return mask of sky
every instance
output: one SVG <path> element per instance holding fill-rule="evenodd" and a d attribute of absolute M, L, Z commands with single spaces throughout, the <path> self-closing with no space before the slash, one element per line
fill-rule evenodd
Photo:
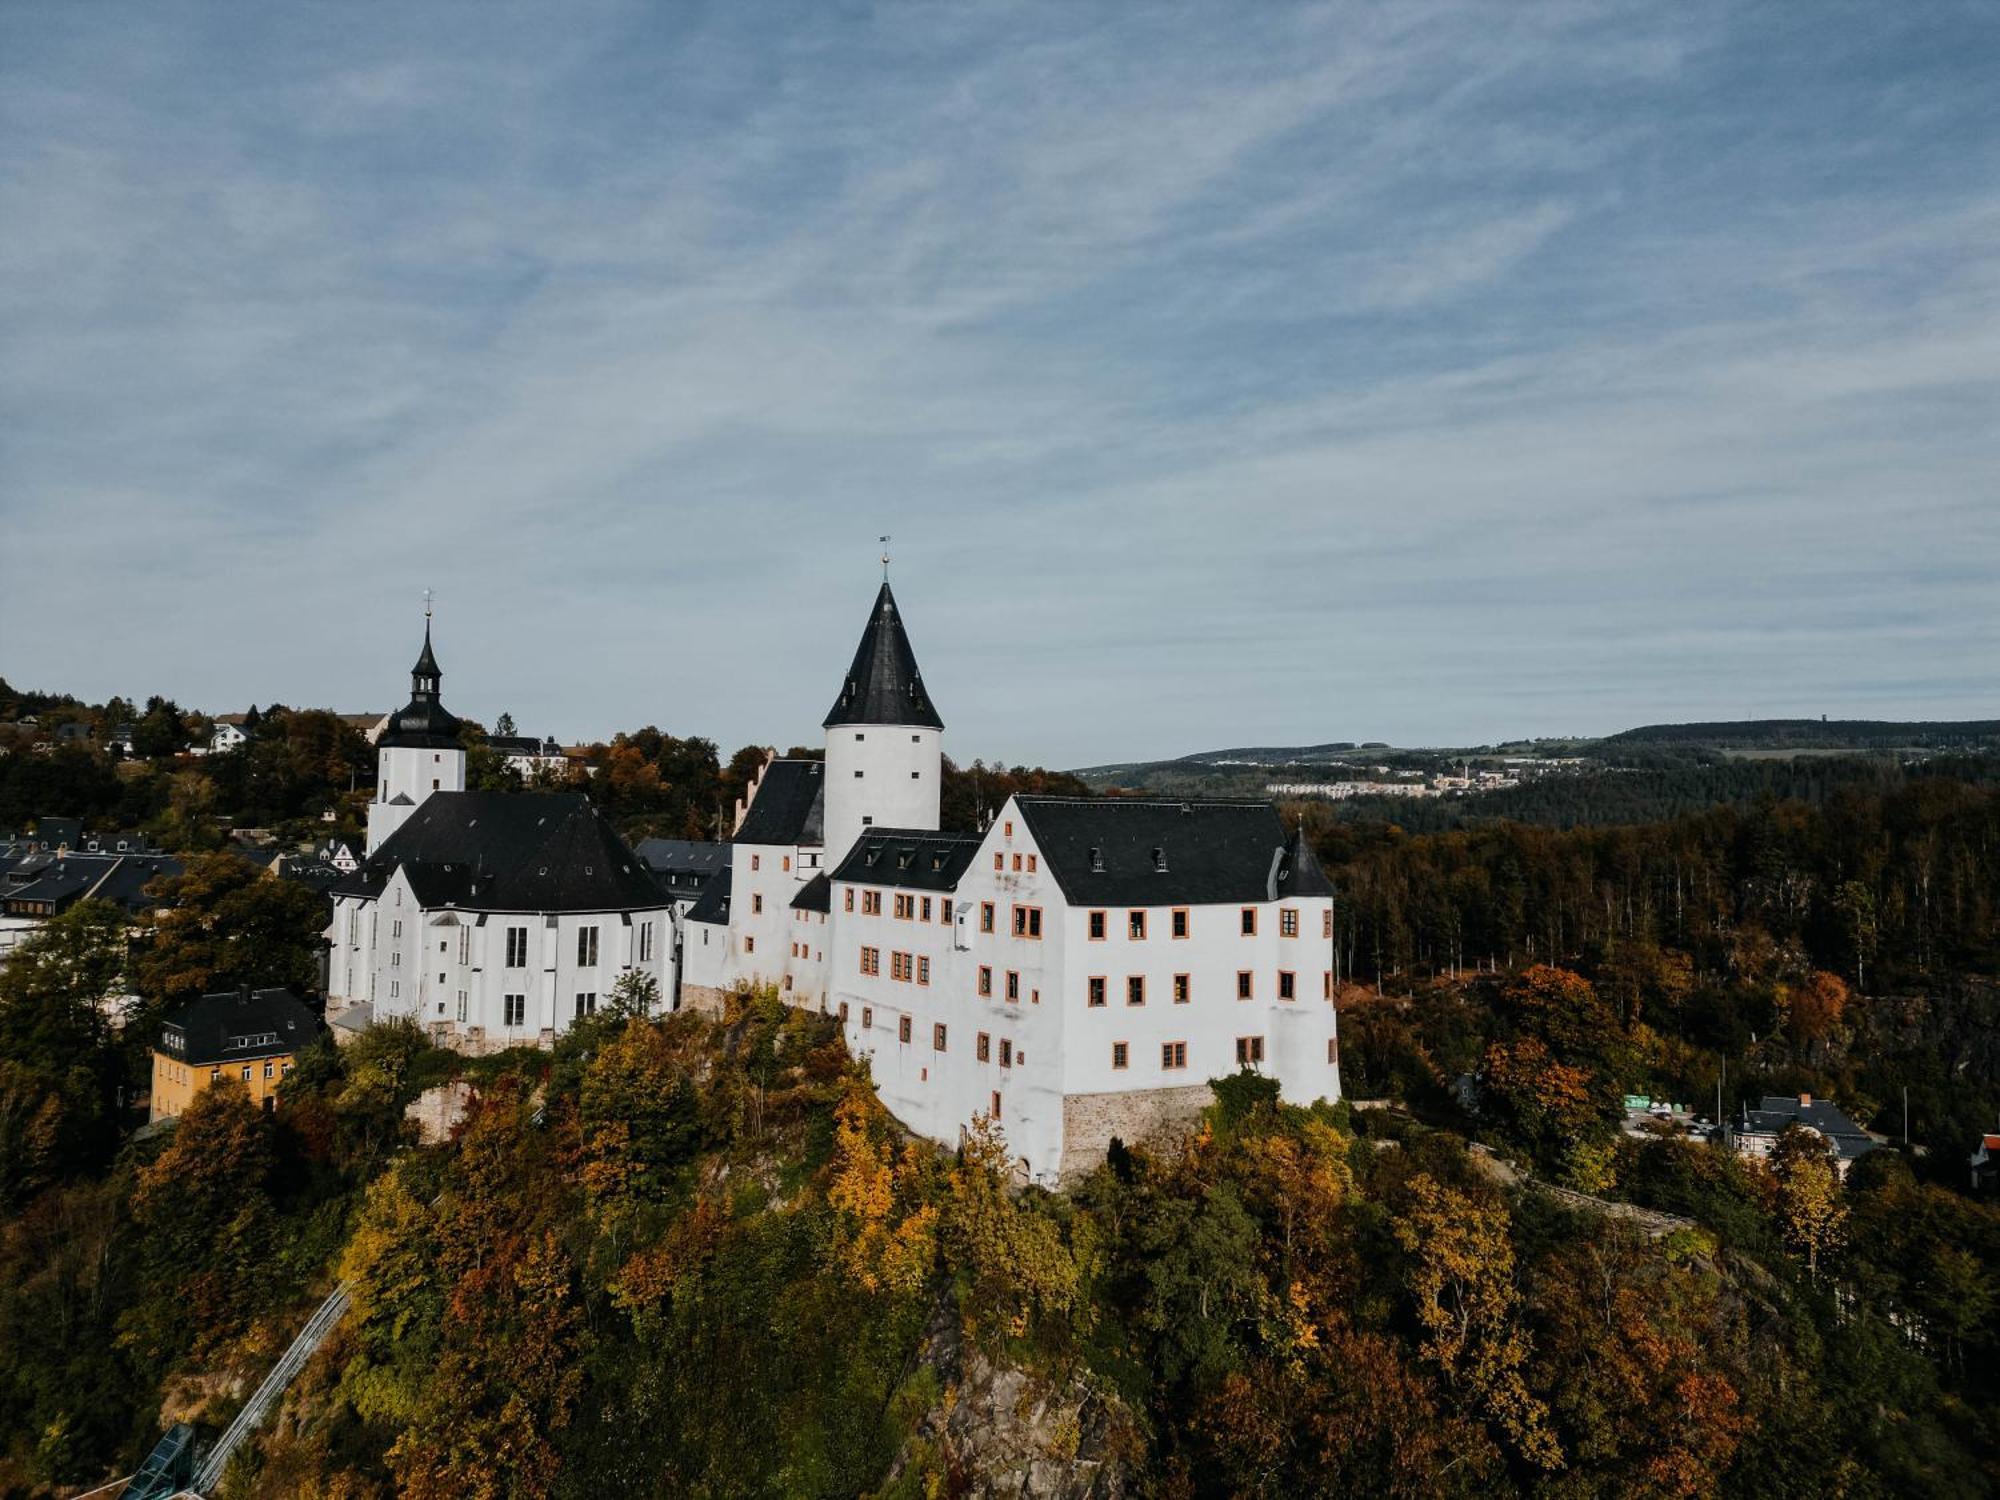
<path fill-rule="evenodd" d="M 160 693 L 214 712 L 271 702 L 387 710 L 405 699 L 430 587 L 448 706 L 574 742 L 649 723 L 722 743 L 815 743 L 873 599 L 888 533 L 895 587 L 953 756 L 1059 766 L 1334 739 L 1453 745 L 1731 716 L 2000 718 L 2000 5 L 1919 1 L 1264 4 L 206 4 L 9 0 L 0 31 L 0 676 L 89 698 Z"/>

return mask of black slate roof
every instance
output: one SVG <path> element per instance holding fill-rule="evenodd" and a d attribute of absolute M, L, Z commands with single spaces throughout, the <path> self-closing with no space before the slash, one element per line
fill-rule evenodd
<path fill-rule="evenodd" d="M 830 911 L 830 882 L 825 872 L 817 874 L 801 888 L 790 904 L 793 910 L 826 914 Z"/>
<path fill-rule="evenodd" d="M 1311 891 L 1287 889 L 1280 872 L 1300 878 L 1289 857 L 1290 840 L 1274 807 L 1262 801 L 1214 800 L 1086 799 L 1022 796 L 1013 801 L 1069 903 L 1084 906 L 1137 906 L 1264 902 L 1286 894 L 1308 895 Z"/>
<path fill-rule="evenodd" d="M 954 891 L 983 844 L 983 835 L 925 830 L 871 828 L 865 830 L 831 876 L 834 881 L 934 891 Z"/>
<path fill-rule="evenodd" d="M 294 855 L 280 855 L 271 868 L 278 877 L 306 887 L 327 896 L 346 878 L 347 872 L 324 860 L 307 858 Z"/>
<path fill-rule="evenodd" d="M 687 912 L 685 921 L 725 925 L 729 922 L 733 870 L 725 865 L 705 887 L 701 895 Z"/>
<path fill-rule="evenodd" d="M 664 898 L 653 876 L 582 793 L 439 793 L 431 794 L 359 869 L 334 886 L 333 894 L 378 897 L 399 866 L 425 908 L 455 906 L 477 911 L 546 913 L 647 910 L 661 907 Z"/>
<path fill-rule="evenodd" d="M 391 715 L 384 731 L 377 741 L 377 748 L 460 748 L 460 721 L 442 707 L 439 695 L 441 674 L 432 649 L 428 618 L 422 652 L 412 671 L 412 698 L 404 708 Z"/>
<path fill-rule="evenodd" d="M 77 818 L 57 817 L 42 817 L 37 819 L 36 828 L 31 840 L 36 846 L 51 850 L 62 849 L 80 849 L 84 841 L 83 821 Z"/>
<path fill-rule="evenodd" d="M 709 841 L 648 837 L 634 848 L 640 859 L 656 872 L 688 872 L 711 874 L 730 865 L 731 845 Z"/>
<path fill-rule="evenodd" d="M 206 995 L 165 1018 L 158 1049 L 177 1060 L 196 1066 L 243 1061 L 297 1052 L 318 1034 L 321 1022 L 295 993 L 283 988 L 245 989 Z"/>
<path fill-rule="evenodd" d="M 943 729 L 943 724 L 926 691 L 894 597 L 885 578 L 837 700 L 824 721 L 824 726 L 867 724 L 915 726 Z"/>
<path fill-rule="evenodd" d="M 135 915 L 154 905 L 144 891 L 153 880 L 182 873 L 181 861 L 161 854 L 57 854 L 34 851 L 8 863 L 0 872 L 0 901 L 11 914 L 36 916 L 60 913 L 84 898 L 108 901 Z"/>
<path fill-rule="evenodd" d="M 1274 878 L 1273 900 L 1285 897 L 1306 898 L 1326 898 L 1334 895 L 1333 885 L 1323 870 L 1301 824 L 1296 830 L 1285 857 L 1280 863 Z"/>
<path fill-rule="evenodd" d="M 775 759 L 766 765 L 743 821 L 733 836 L 732 843 L 765 845 L 812 846 L 823 844 L 823 761 L 802 759 Z"/>
<path fill-rule="evenodd" d="M 1758 1108 L 1744 1110 L 1737 1133 L 1753 1135 L 1779 1135 L 1790 1125 L 1797 1124 L 1813 1129 L 1828 1139 L 1841 1159 L 1851 1160 L 1877 1148 L 1879 1144 L 1837 1106 L 1827 1101 L 1815 1099 L 1803 1104 L 1798 1096 L 1764 1096 Z"/>
<path fill-rule="evenodd" d="M 699 895 L 718 873 L 730 868 L 731 846 L 725 843 L 657 838 L 647 838 L 635 847 L 637 855 L 651 871 L 663 891 L 677 900 L 691 900 Z"/>

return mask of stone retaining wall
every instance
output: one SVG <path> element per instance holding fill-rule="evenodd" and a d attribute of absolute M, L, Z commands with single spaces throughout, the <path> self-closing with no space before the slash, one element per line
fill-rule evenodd
<path fill-rule="evenodd" d="M 681 989 L 681 1008 L 719 1018 L 725 1015 L 729 997 L 736 992 L 714 987 L 689 984 L 684 984 Z"/>
<path fill-rule="evenodd" d="M 1103 1161 L 1110 1142 L 1114 1137 L 1129 1145 L 1190 1130 L 1204 1108 L 1213 1102 L 1213 1093 L 1206 1083 L 1178 1087 L 1072 1095 L 1063 1098 L 1063 1150 L 1059 1172 L 1065 1183 L 1086 1175 Z"/>

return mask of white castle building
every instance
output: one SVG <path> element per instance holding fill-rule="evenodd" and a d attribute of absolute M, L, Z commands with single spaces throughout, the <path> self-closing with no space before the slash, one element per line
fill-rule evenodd
<path fill-rule="evenodd" d="M 1288 836 L 1273 806 L 1264 802 L 1013 797 L 982 833 L 940 831 L 943 723 L 925 687 L 894 596 L 885 579 L 825 727 L 825 759 L 771 759 L 741 801 L 727 848 L 657 840 L 659 869 L 644 864 L 580 795 L 467 794 L 457 723 L 442 707 L 428 629 L 407 705 L 383 732 L 367 862 L 334 890 L 330 992 L 336 1003 L 419 1020 L 444 1042 L 475 1051 L 551 1039 L 601 1001 L 627 967 L 651 973 L 671 1003 L 718 1010 L 732 991 L 769 984 L 791 1003 L 839 1017 L 850 1050 L 868 1061 L 884 1103 L 910 1128 L 950 1146 L 982 1115 L 998 1123 L 1028 1176 L 1050 1184 L 1096 1166 L 1114 1136 L 1130 1141 L 1191 1118 L 1212 1097 L 1206 1081 L 1246 1066 L 1276 1078 L 1283 1098 L 1300 1104 L 1340 1096 L 1332 955 L 1332 889 L 1301 835 Z"/>
<path fill-rule="evenodd" d="M 884 1103 L 910 1128 L 950 1145 L 976 1116 L 995 1118 L 1031 1177 L 1050 1182 L 1094 1167 L 1115 1135 L 1129 1141 L 1193 1116 L 1210 1098 L 1206 1080 L 1247 1065 L 1275 1077 L 1286 1100 L 1302 1103 L 1339 1097 L 1338 1048 L 1332 992 L 1332 889 L 1302 836 L 1288 837 L 1273 807 L 1261 802 L 1012 797 L 982 834 L 939 831 L 942 721 L 925 687 L 896 602 L 885 581 L 825 727 L 825 760 L 773 759 L 739 807 L 729 867 L 687 912 L 681 995 L 701 1006 L 742 985 L 774 984 L 794 1003 L 838 1015 L 852 1052 L 869 1060 Z"/>

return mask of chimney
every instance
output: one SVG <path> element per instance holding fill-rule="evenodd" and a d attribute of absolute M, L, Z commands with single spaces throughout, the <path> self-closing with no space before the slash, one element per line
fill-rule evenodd
<path fill-rule="evenodd" d="M 1812 1105 L 1813 1099 L 1811 1093 L 1802 1093 L 1798 1096 L 1801 1108 L 1808 1108 Z"/>

